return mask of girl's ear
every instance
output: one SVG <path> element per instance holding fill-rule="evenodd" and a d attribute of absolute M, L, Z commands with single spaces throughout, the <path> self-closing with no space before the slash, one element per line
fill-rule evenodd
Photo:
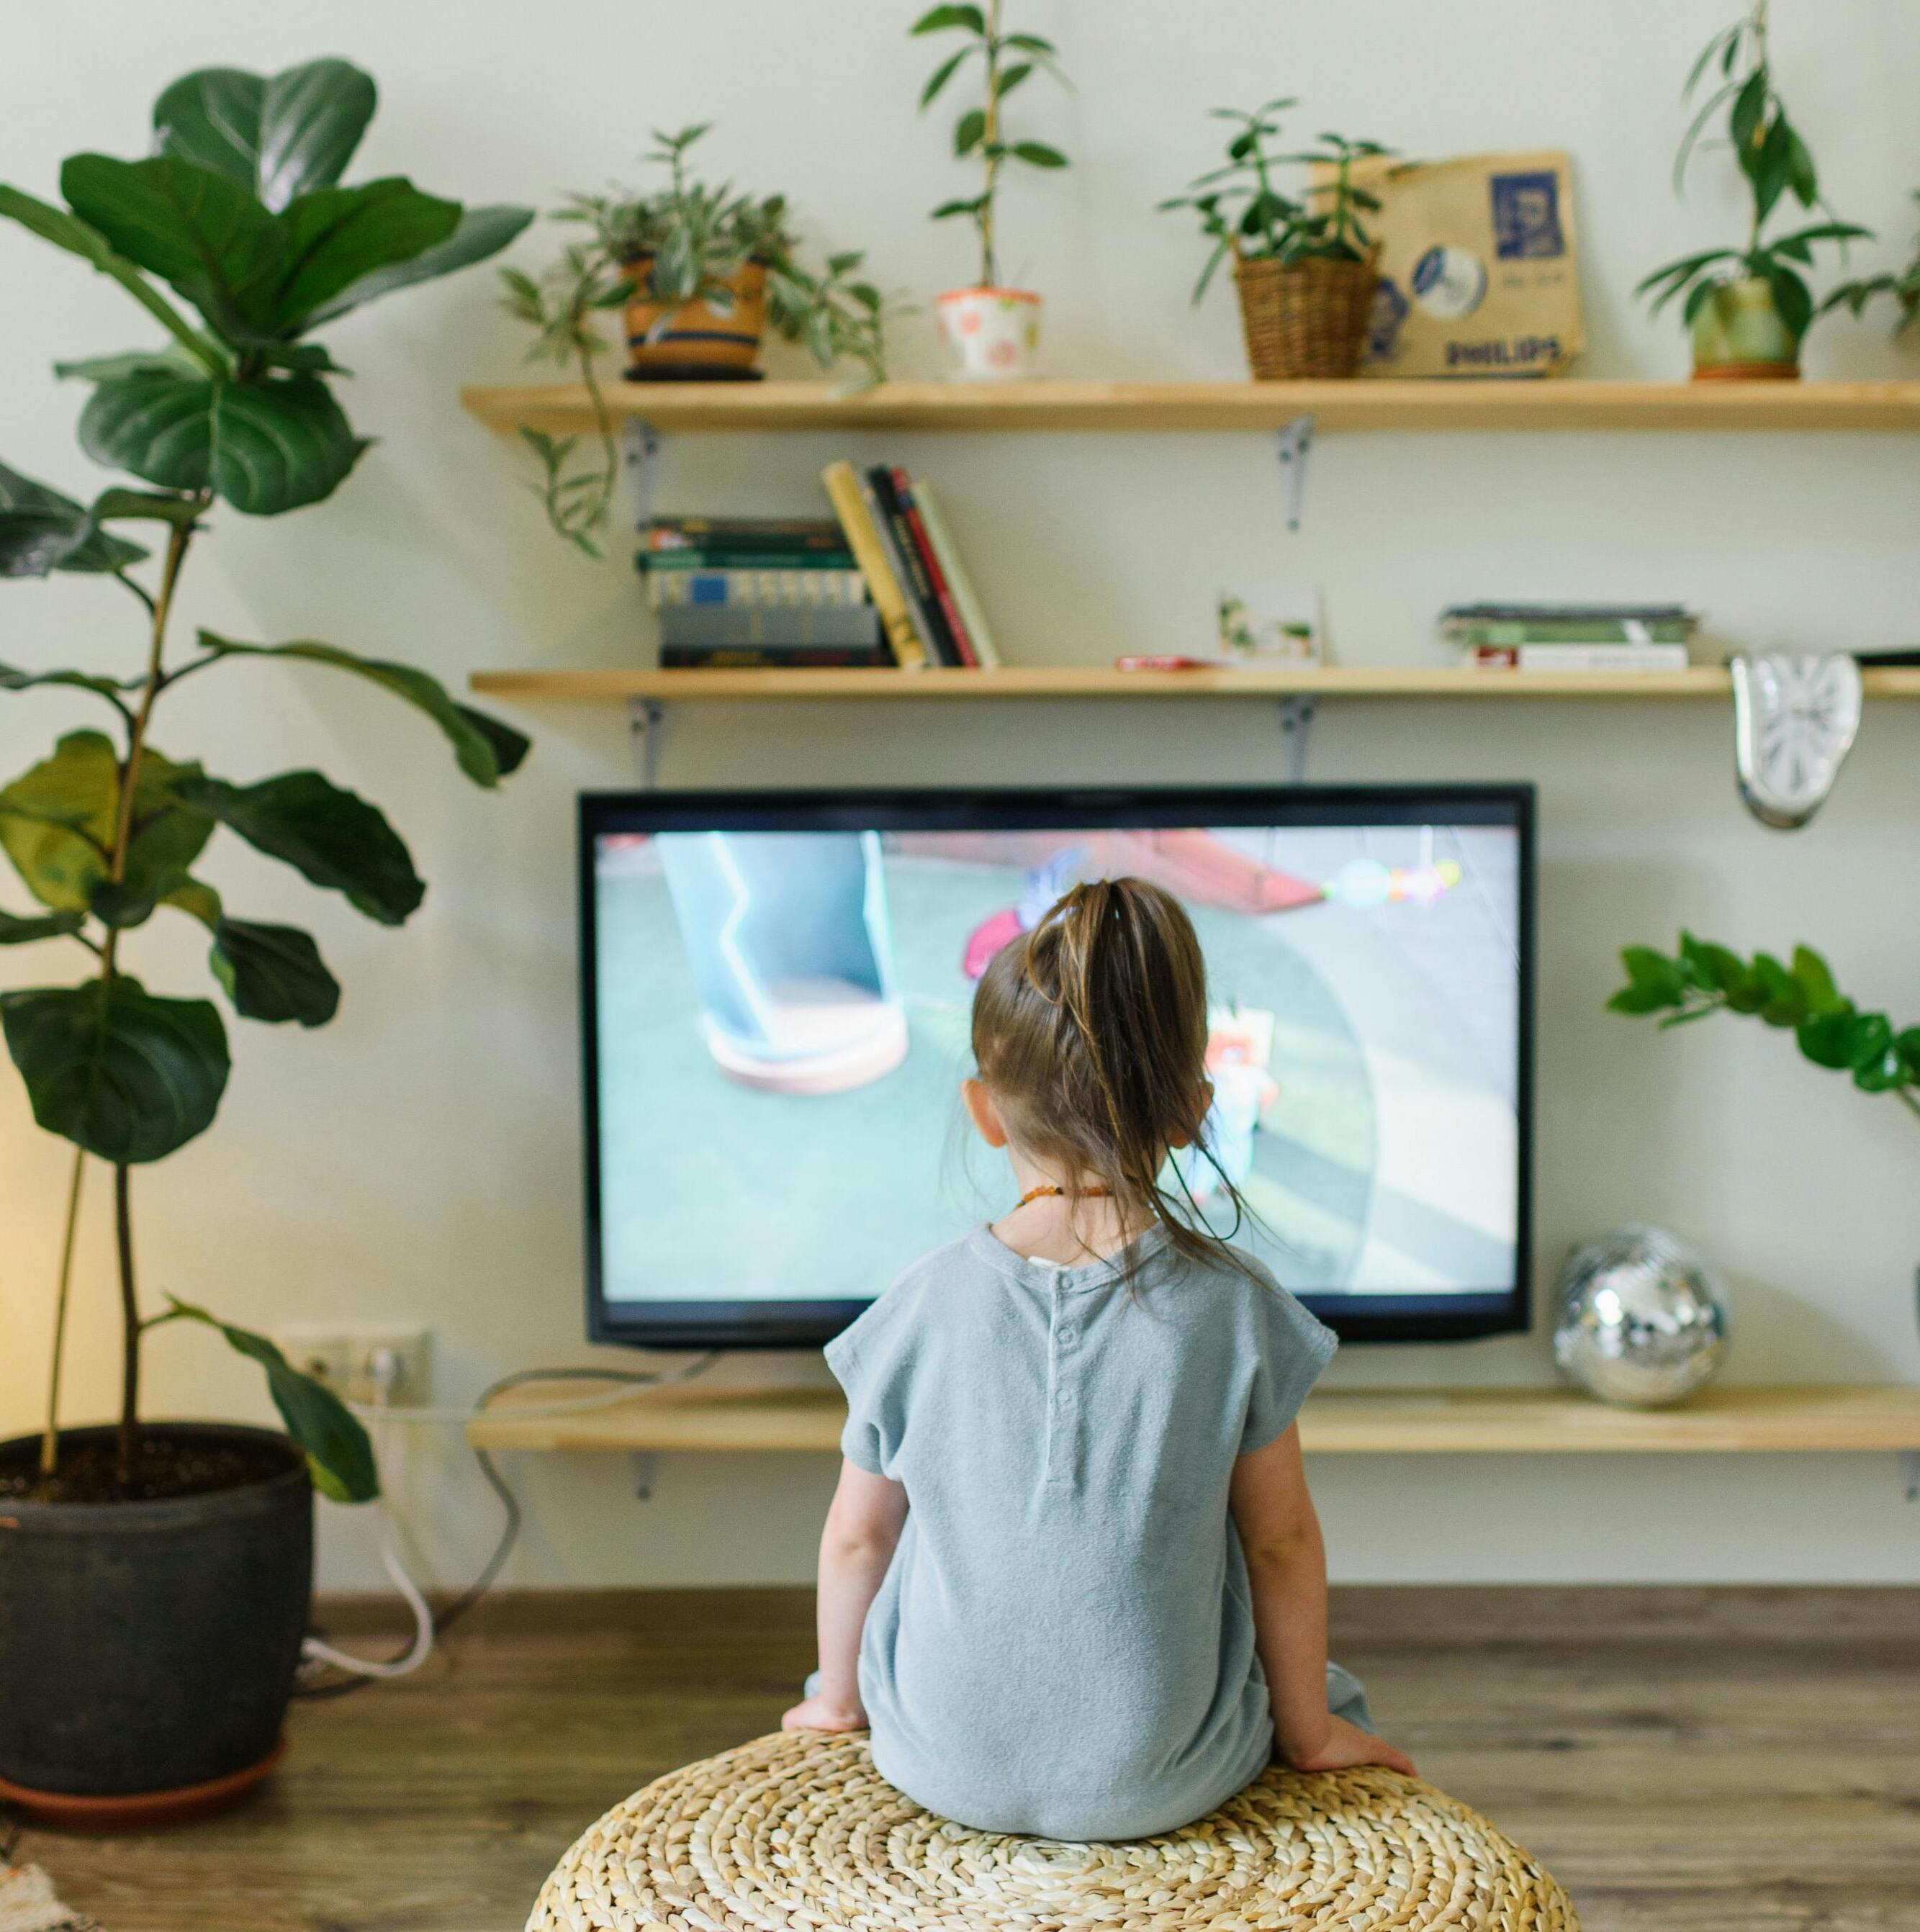
<path fill-rule="evenodd" d="M 963 1105 L 974 1127 L 988 1145 L 998 1149 L 1007 1146 L 1009 1137 L 989 1090 L 979 1078 L 970 1078 L 962 1081 L 961 1091 Z"/>

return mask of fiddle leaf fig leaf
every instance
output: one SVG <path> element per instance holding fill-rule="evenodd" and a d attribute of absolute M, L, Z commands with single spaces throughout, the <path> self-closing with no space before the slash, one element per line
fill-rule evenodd
<path fill-rule="evenodd" d="M 283 208 L 298 195 L 338 182 L 376 111 L 377 93 L 372 76 L 341 59 L 311 61 L 268 77 L 233 68 L 206 68 L 190 73 L 168 86 L 156 102 L 153 116 L 156 148 L 237 182 L 272 212 Z"/>
<path fill-rule="evenodd" d="M 218 892 L 201 881 L 189 878 L 161 896 L 160 903 L 190 915 L 212 932 L 223 916 L 222 903 Z"/>
<path fill-rule="evenodd" d="M 170 489 L 197 492 L 210 488 L 236 509 L 248 514 L 276 514 L 326 497 L 342 482 L 368 444 L 356 437 L 326 385 L 310 373 L 273 376 L 244 382 L 215 382 L 154 371 L 101 382 L 82 412 L 79 435 L 87 454 L 107 467 L 125 470 Z"/>
<path fill-rule="evenodd" d="M 380 1493 L 376 1462 L 368 1432 L 336 1395 L 320 1381 L 293 1367 L 276 1345 L 263 1336 L 224 1323 L 202 1308 L 169 1297 L 172 1316 L 194 1321 L 217 1330 L 236 1352 L 260 1364 L 266 1372 L 269 1394 L 294 1441 L 304 1452 L 315 1487 L 333 1501 L 350 1503 L 371 1501 Z"/>
<path fill-rule="evenodd" d="M 488 258 L 508 246 L 534 218 L 532 208 L 508 205 L 492 205 L 463 210 L 451 235 L 410 256 L 359 275 L 307 316 L 304 326 L 310 329 L 365 303 L 406 286 L 448 274 Z M 624 301 L 628 291 L 622 287 L 610 292 L 602 306 L 611 306 Z"/>
<path fill-rule="evenodd" d="M 52 571 L 98 573 L 122 569 L 143 560 L 149 553 L 139 546 L 99 530 L 98 515 L 57 490 L 0 464 L 0 576 L 45 576 Z"/>
<path fill-rule="evenodd" d="M 377 686 L 416 708 L 436 724 L 452 748 L 460 771 L 478 784 L 490 788 L 518 767 L 530 747 L 528 740 L 511 728 L 454 700 L 436 679 L 411 665 L 361 656 L 327 644 L 304 640 L 266 646 L 234 641 L 203 630 L 198 635 L 202 647 L 220 656 L 270 658 L 317 664 L 347 672 Z"/>
<path fill-rule="evenodd" d="M 77 911 L 63 911 L 37 916 L 21 916 L 0 909 L 0 946 L 32 943 L 53 937 L 70 936 L 80 932 L 84 922 L 83 916 Z"/>
<path fill-rule="evenodd" d="M 368 274 L 410 260 L 452 236 L 462 215 L 459 203 L 424 194 L 404 178 L 391 177 L 350 188 L 327 187 L 298 196 L 275 220 L 284 237 L 286 263 L 275 292 L 267 327 L 276 332 L 296 332 L 313 312 Z"/>
<path fill-rule="evenodd" d="M 243 1017 L 272 1024 L 295 1022 L 309 1029 L 330 1022 L 338 1009 L 340 987 L 324 964 L 311 936 L 300 928 L 221 918 L 217 922 L 209 963 L 236 1011 Z"/>
<path fill-rule="evenodd" d="M 376 808 L 314 771 L 297 771 L 242 787 L 199 775 L 176 781 L 172 789 L 183 802 L 224 823 L 265 854 L 290 865 L 317 887 L 339 890 L 357 910 L 382 923 L 399 926 L 418 908 L 425 891 L 405 846 Z"/>
<path fill-rule="evenodd" d="M 224 1028 L 211 1002 L 154 998 L 130 976 L 116 975 L 74 987 L 31 988 L 0 994 L 0 1020 L 10 1055 L 24 1079 L 36 1124 L 110 1163 L 140 1164 L 163 1159 L 205 1130 L 214 1118 L 230 1066 Z"/>

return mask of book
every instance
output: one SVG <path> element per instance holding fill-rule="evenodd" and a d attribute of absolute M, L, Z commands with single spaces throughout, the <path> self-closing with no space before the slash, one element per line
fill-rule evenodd
<path fill-rule="evenodd" d="M 934 549 L 917 502 L 915 485 L 904 469 L 895 465 L 890 472 L 895 494 L 938 608 L 941 628 L 953 649 L 957 664 L 967 668 L 980 668 L 978 659 L 938 558 Z"/>
<path fill-rule="evenodd" d="M 888 519 L 894 540 L 908 574 L 912 598 L 938 662 L 946 668 L 968 668 L 968 660 L 934 581 L 930 558 L 903 486 L 908 481 L 904 469 L 883 465 L 870 470 L 868 476 Z"/>
<path fill-rule="evenodd" d="M 844 548 L 844 540 L 838 525 L 831 518 L 719 518 L 680 516 L 655 518 L 641 532 L 641 547 L 646 550 L 664 553 L 688 549 L 724 553 L 731 551 L 802 553 L 811 550 L 836 551 Z"/>
<path fill-rule="evenodd" d="M 934 555 L 937 558 L 978 667 L 984 670 L 1000 668 L 1002 660 L 976 590 L 969 575 L 933 485 L 920 478 L 911 485 L 914 500 Z"/>
<path fill-rule="evenodd" d="M 1637 674 L 1680 672 L 1689 668 L 1690 656 L 1684 644 L 1521 644 L 1512 645 L 1480 645 L 1470 651 L 1468 661 L 1474 668 L 1496 670 Z"/>
<path fill-rule="evenodd" d="M 1686 644 L 1699 625 L 1696 614 L 1677 605 L 1521 604 L 1460 605 L 1442 612 L 1439 622 L 1442 635 L 1464 646 L 1512 646 L 1530 643 L 1607 644 Z"/>
<path fill-rule="evenodd" d="M 929 664 L 949 668 L 958 662 L 952 645 L 944 636 L 934 608 L 931 587 L 903 515 L 895 500 L 890 476 L 884 466 L 873 466 L 859 478 L 864 498 L 884 547 L 886 549 L 908 610 Z"/>
<path fill-rule="evenodd" d="M 848 546 L 866 582 L 872 604 L 878 610 L 894 660 L 904 670 L 923 668 L 928 660 L 861 490 L 860 480 L 850 463 L 841 460 L 822 472 L 822 479 Z"/>
<path fill-rule="evenodd" d="M 781 670 L 861 668 L 896 670 L 890 650 L 884 644 L 869 647 L 809 646 L 776 648 L 730 644 L 662 646 L 658 662 L 662 670 L 734 669 Z"/>
<path fill-rule="evenodd" d="M 844 608 L 776 608 L 684 606 L 668 608 L 660 614 L 660 632 L 663 645 L 748 644 L 772 648 L 806 646 L 872 648 L 885 644 L 879 612 L 870 604 Z"/>
<path fill-rule="evenodd" d="M 648 603 L 656 610 L 687 606 L 728 608 L 849 608 L 865 604 L 866 598 L 866 581 L 857 571 L 734 569 L 722 571 L 679 571 L 646 574 Z"/>
<path fill-rule="evenodd" d="M 788 552 L 778 550 L 736 550 L 687 548 L 662 551 L 642 550 L 636 556 L 636 567 L 650 578 L 714 570 L 773 570 L 792 572 L 842 573 L 857 568 L 853 556 L 843 543 L 835 549 Z"/>

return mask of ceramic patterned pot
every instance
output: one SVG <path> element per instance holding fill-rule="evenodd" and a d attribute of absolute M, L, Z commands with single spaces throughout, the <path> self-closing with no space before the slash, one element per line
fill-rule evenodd
<path fill-rule="evenodd" d="M 1799 378 L 1799 340 L 1779 314 L 1771 286 L 1763 278 L 1749 278 L 1719 284 L 1701 307 L 1691 327 L 1694 380 L 1795 380 Z"/>
<path fill-rule="evenodd" d="M 950 374 L 965 380 L 1012 380 L 1032 376 L 1040 340 L 1040 296 L 1025 290 L 978 287 L 947 292 L 935 298 L 936 319 Z"/>
<path fill-rule="evenodd" d="M 628 379 L 640 380 L 710 374 L 719 380 L 752 370 L 758 355 L 766 322 L 766 269 L 760 262 L 748 262 L 728 279 L 731 308 L 725 310 L 701 299 L 676 304 L 656 300 L 646 290 L 653 258 L 643 257 L 625 265 L 640 292 L 626 305 L 625 318 L 629 354 Z"/>

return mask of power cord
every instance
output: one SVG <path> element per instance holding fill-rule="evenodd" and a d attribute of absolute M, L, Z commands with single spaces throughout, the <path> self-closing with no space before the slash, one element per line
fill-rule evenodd
<path fill-rule="evenodd" d="M 362 1658 L 334 1648 L 314 1634 L 302 1640 L 302 1666 L 346 1674 L 332 1681 L 297 1684 L 292 1694 L 304 1700 L 333 1698 L 415 1671 L 428 1659 L 436 1643 L 480 1601 L 496 1581 L 520 1536 L 524 1520 L 524 1508 L 485 1448 L 472 1445 L 477 1466 L 502 1506 L 505 1522 L 494 1549 L 472 1582 L 436 1616 L 404 1567 L 391 1515 L 382 1546 L 382 1564 L 415 1618 L 415 1635 L 407 1649 L 387 1660 Z M 514 1372 L 487 1387 L 470 1408 L 459 1409 L 398 1406 L 388 1402 L 348 1405 L 356 1414 L 376 1424 L 408 1423 L 464 1426 L 514 1388 L 586 1380 L 617 1384 L 598 1396 L 520 1406 L 523 1414 L 550 1414 L 583 1412 L 627 1400 L 635 1388 L 658 1388 L 691 1380 L 712 1367 L 719 1352 L 710 1351 L 677 1369 L 664 1372 L 578 1366 L 531 1369 Z M 370 1363 L 377 1387 L 386 1392 L 398 1382 L 401 1365 L 396 1354 L 383 1364 L 380 1351 Z"/>

